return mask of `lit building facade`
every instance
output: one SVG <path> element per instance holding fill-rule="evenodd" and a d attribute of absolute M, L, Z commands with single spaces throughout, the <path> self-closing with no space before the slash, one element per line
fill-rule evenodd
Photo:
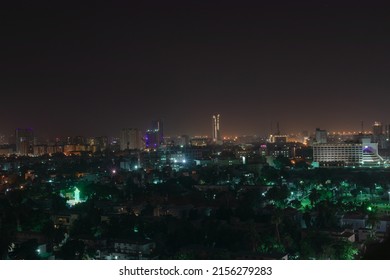
<path fill-rule="evenodd" d="M 286 135 L 270 135 L 270 142 L 273 143 L 283 144 L 288 142 L 288 136 Z"/>
<path fill-rule="evenodd" d="M 120 148 L 121 150 L 132 149 L 141 149 L 142 147 L 142 135 L 140 130 L 135 128 L 125 128 L 121 130 L 120 141 Z"/>
<path fill-rule="evenodd" d="M 197 147 L 205 147 L 209 145 L 211 141 L 209 140 L 211 139 L 205 136 L 196 136 L 190 139 L 190 146 Z"/>
<path fill-rule="evenodd" d="M 272 143 L 283 144 L 288 142 L 288 137 L 287 135 L 283 135 L 280 133 L 279 122 L 277 124 L 277 130 L 275 134 L 271 134 L 269 138 L 269 142 Z"/>
<path fill-rule="evenodd" d="M 267 143 L 264 148 L 262 144 L 260 149 L 265 149 L 265 155 L 274 157 L 275 158 L 282 156 L 288 158 L 294 158 L 296 155 L 296 150 L 301 147 L 301 144 L 292 142 L 285 143 L 281 142 L 276 142 L 274 143 Z M 263 153 L 263 151 L 260 152 Z"/>
<path fill-rule="evenodd" d="M 221 142 L 220 126 L 220 114 L 217 114 L 212 116 L 212 139 L 214 143 L 218 143 Z"/>
<path fill-rule="evenodd" d="M 313 160 L 321 166 L 343 165 L 350 166 L 379 166 L 383 163 L 383 159 L 378 153 L 378 143 L 372 143 L 368 138 L 362 139 L 362 143 L 346 143 L 324 144 L 313 144 Z"/>

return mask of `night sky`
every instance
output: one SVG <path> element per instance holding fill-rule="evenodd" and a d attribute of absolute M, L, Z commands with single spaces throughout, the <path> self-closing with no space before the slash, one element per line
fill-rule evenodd
<path fill-rule="evenodd" d="M 163 119 L 165 134 L 211 134 L 211 115 L 220 112 L 222 134 L 264 134 L 276 129 L 277 120 L 283 132 L 314 130 L 317 126 L 328 130 L 343 129 L 359 130 L 362 120 L 368 130 L 375 120 L 390 124 L 390 7 L 386 1 L 225 1 L 136 1 L 125 0 L 81 4 L 77 2 L 53 1 L 39 5 L 35 1 L 19 2 L 1 7 L 0 84 L 1 99 L 0 132 L 10 132 L 17 127 L 33 127 L 37 134 L 48 136 L 85 135 L 118 135 L 121 127 L 134 127 L 145 130 L 155 118 Z"/>

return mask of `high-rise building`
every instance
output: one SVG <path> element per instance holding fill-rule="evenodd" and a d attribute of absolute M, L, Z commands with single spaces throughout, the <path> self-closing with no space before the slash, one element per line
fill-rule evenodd
<path fill-rule="evenodd" d="M 326 130 L 322 130 L 318 128 L 316 128 L 315 137 L 317 145 L 318 144 L 326 144 L 327 142 L 327 132 Z"/>
<path fill-rule="evenodd" d="M 23 155 L 28 155 L 33 153 L 34 138 L 34 134 L 32 129 L 30 128 L 25 129 L 17 128 L 15 132 L 16 154 Z"/>
<path fill-rule="evenodd" d="M 220 114 L 217 114 L 212 116 L 212 139 L 214 143 L 220 142 L 221 141 L 220 126 Z"/>
<path fill-rule="evenodd" d="M 376 121 L 373 126 L 373 135 L 376 136 L 383 135 L 383 125 L 379 122 Z"/>
<path fill-rule="evenodd" d="M 125 128 L 121 130 L 120 139 L 120 148 L 121 150 L 132 149 L 141 149 L 142 147 L 142 137 L 141 132 L 139 129 L 133 128 Z"/>
<path fill-rule="evenodd" d="M 156 120 L 152 122 L 152 128 L 153 130 L 157 130 L 159 135 L 159 139 L 160 138 L 162 142 L 163 140 L 164 135 L 163 132 L 163 122 L 160 120 Z"/>
<path fill-rule="evenodd" d="M 157 120 L 152 122 L 152 128 L 147 130 L 146 132 L 145 139 L 145 144 L 146 148 L 153 149 L 160 147 L 160 145 L 164 144 L 163 124 L 161 120 Z"/>
<path fill-rule="evenodd" d="M 372 134 L 371 138 L 372 142 L 377 143 L 378 143 L 378 147 L 381 149 L 387 149 L 389 146 L 389 141 L 387 140 L 386 129 L 386 125 L 385 127 L 385 131 L 384 131 L 382 123 L 376 121 L 373 126 L 372 129 Z"/>

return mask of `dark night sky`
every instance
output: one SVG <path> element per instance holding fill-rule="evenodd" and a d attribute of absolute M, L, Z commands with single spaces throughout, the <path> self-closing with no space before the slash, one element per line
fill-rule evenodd
<path fill-rule="evenodd" d="M 84 135 L 117 135 L 122 127 L 136 127 L 145 130 L 153 119 L 163 118 L 166 134 L 211 134 L 211 114 L 221 113 L 222 134 L 268 134 L 272 123 L 280 122 L 283 131 L 313 130 L 317 127 L 328 129 L 359 129 L 362 119 L 368 129 L 375 119 L 389 124 L 390 88 L 390 8 L 385 1 L 195 1 L 122 1 L 82 4 L 65 1 L 53 1 L 40 5 L 34 1 L 1 7 L 0 84 L 1 99 L 0 132 L 10 132 L 16 127 L 33 127 L 39 134 L 47 136 Z"/>

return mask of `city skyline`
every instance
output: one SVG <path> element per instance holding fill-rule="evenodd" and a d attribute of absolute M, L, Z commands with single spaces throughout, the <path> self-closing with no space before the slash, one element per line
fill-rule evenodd
<path fill-rule="evenodd" d="M 317 129 L 321 129 L 317 126 L 309 130 L 302 128 L 295 131 L 289 131 L 279 128 L 279 122 L 273 123 L 272 121 L 269 130 L 259 131 L 252 133 L 229 133 L 220 128 L 220 114 L 212 115 L 212 131 L 208 133 L 198 133 L 190 134 L 182 132 L 166 134 L 164 137 L 182 136 L 184 135 L 194 137 L 206 137 L 212 139 L 215 143 L 214 133 L 218 122 L 218 127 L 217 131 L 221 141 L 232 137 L 247 136 L 269 137 L 271 135 L 278 135 L 278 133 L 286 135 L 299 135 L 303 136 L 306 135 L 315 137 Z M 85 137 L 86 139 L 92 137 L 111 137 L 119 139 L 123 139 L 123 132 L 126 130 L 132 130 L 137 131 L 142 138 L 146 137 L 145 135 L 153 131 L 150 125 L 145 128 L 131 127 L 122 128 L 112 134 L 66 134 L 60 133 L 56 135 L 51 134 L 51 135 L 44 131 L 38 131 L 31 127 L 25 128 L 15 128 L 9 131 L 0 131 L 1 142 L 8 143 L 9 139 L 15 137 L 15 133 L 20 130 L 29 130 L 34 132 L 40 140 L 48 141 L 58 139 L 64 140 L 70 137 Z M 382 133 L 387 135 L 390 131 L 390 124 L 374 121 L 373 123 L 365 124 L 360 121 L 360 128 L 352 129 L 342 128 L 338 130 L 332 130 L 325 127 L 321 127 L 328 135 L 335 134 L 357 135 L 358 134 L 377 134 L 378 124 Z M 152 121 L 152 127 L 154 122 L 160 122 L 158 121 Z"/>
<path fill-rule="evenodd" d="M 274 133 L 278 121 L 283 132 L 313 131 L 318 127 L 329 130 L 346 130 L 359 131 L 363 120 L 367 130 L 376 120 L 386 124 L 390 123 L 387 106 L 390 101 L 387 67 L 390 61 L 386 4 L 360 1 L 317 2 L 305 1 L 280 1 L 274 4 L 255 1 L 217 1 L 206 3 L 195 1 L 169 1 L 162 3 L 150 1 L 146 3 L 108 3 L 93 6 L 52 4 L 39 6 L 36 2 L 22 5 L 7 3 L 1 12 L 5 28 L 0 55 L 2 61 L 0 90 L 3 104 L 0 114 L 0 131 L 7 133 L 18 127 L 30 127 L 45 137 L 73 135 L 118 135 L 122 128 L 131 127 L 147 130 L 151 120 L 163 119 L 165 135 L 210 135 L 210 117 L 217 111 L 221 116 L 221 135 L 265 134 Z"/>

